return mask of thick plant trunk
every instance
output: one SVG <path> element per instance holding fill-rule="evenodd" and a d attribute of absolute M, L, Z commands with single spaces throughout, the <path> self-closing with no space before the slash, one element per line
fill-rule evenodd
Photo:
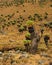
<path fill-rule="evenodd" d="M 37 51 L 38 47 L 38 42 L 37 44 L 35 37 L 32 41 L 31 48 L 31 52 L 34 53 Z"/>
<path fill-rule="evenodd" d="M 30 48 L 31 53 L 35 53 L 38 49 L 38 45 L 40 41 L 40 37 L 41 38 L 37 33 L 36 38 L 35 35 L 33 39 L 32 39 L 31 50 Z"/>

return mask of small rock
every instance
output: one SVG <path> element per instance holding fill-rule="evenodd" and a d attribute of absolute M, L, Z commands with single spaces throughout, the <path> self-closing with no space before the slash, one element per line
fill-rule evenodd
<path fill-rule="evenodd" d="M 47 58 L 49 62 L 50 60 L 52 59 L 48 57 L 49 58 Z"/>
<path fill-rule="evenodd" d="M 27 52 L 22 52 L 22 54 L 27 54 Z"/>
<path fill-rule="evenodd" d="M 43 64 L 44 62 L 44 60 L 40 60 L 39 59 L 38 64 Z"/>
<path fill-rule="evenodd" d="M 19 58 L 19 59 L 24 58 L 29 58 L 29 55 L 27 54 L 22 54 Z"/>
<path fill-rule="evenodd" d="M 16 52 L 17 54 L 20 53 L 20 50 L 17 50 Z"/>
<path fill-rule="evenodd" d="M 3 54 L 0 50 L 0 56 Z"/>
<path fill-rule="evenodd" d="M 11 40 L 13 39 L 9 40 L 11 42 L 15 42 L 15 40 Z"/>
<path fill-rule="evenodd" d="M 15 61 L 11 64 L 13 65 L 17 65 L 17 63 Z"/>
<path fill-rule="evenodd" d="M 6 33 L 3 31 L 4 30 L 0 31 L 0 33 L 4 35 Z"/>
<path fill-rule="evenodd" d="M 11 50 L 7 52 L 11 53 L 15 53 L 15 51 L 13 50 Z"/>

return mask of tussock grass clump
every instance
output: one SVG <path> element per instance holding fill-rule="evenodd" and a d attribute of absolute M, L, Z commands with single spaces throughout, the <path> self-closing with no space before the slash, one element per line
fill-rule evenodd
<path fill-rule="evenodd" d="M 32 20 L 28 20 L 26 23 L 27 26 L 31 27 L 33 25 L 33 21 Z"/>
<path fill-rule="evenodd" d="M 24 26 L 21 25 L 19 29 L 19 32 L 23 32 L 25 30 Z"/>
<path fill-rule="evenodd" d="M 25 50 L 28 51 L 30 50 L 31 40 L 24 40 L 24 42 Z"/>
<path fill-rule="evenodd" d="M 25 36 L 27 40 L 30 40 L 31 39 L 31 35 L 28 31 Z"/>

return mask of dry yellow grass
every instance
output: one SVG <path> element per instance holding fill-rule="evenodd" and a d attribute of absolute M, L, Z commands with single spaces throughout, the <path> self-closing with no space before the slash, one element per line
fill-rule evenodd
<path fill-rule="evenodd" d="M 41 27 L 38 25 L 42 24 L 47 23 L 50 21 L 52 21 L 52 8 L 50 6 L 51 2 L 48 2 L 47 4 L 42 7 L 41 8 L 38 4 L 34 4 L 34 5 L 31 3 L 24 3 L 24 8 L 23 5 L 20 5 L 16 7 L 15 5 L 14 5 L 10 7 L 6 7 L 0 8 L 0 14 L 3 14 L 3 17 L 1 18 L 5 18 L 7 22 L 17 20 L 17 17 L 18 19 L 21 14 L 25 20 L 24 20 L 22 25 L 25 25 L 26 21 L 27 19 L 28 21 L 28 16 L 31 15 L 33 16 L 35 13 L 39 13 L 38 14 L 43 16 L 44 17 L 46 11 L 48 14 L 48 19 L 47 20 L 43 19 L 43 21 L 38 21 L 38 18 L 35 22 L 34 20 L 34 27 L 36 31 L 36 33 L 37 31 L 39 35 L 41 35 L 40 31 Z M 23 40 L 25 40 L 25 35 L 27 31 L 22 32 L 24 33 L 19 33 L 17 26 L 15 24 L 14 26 L 10 25 L 8 28 L 8 30 L 6 29 L 7 27 L 4 29 L 4 33 L 5 32 L 7 33 L 3 35 L 4 34 L 0 34 L 0 50 L 6 49 L 5 50 L 7 49 L 18 48 L 24 49 L 24 44 Z M 48 59 L 46 57 L 42 57 L 38 54 L 35 54 L 35 55 L 27 53 L 30 57 L 29 58 L 25 58 L 19 59 L 19 58 L 21 54 L 20 53 L 18 54 L 14 54 L 14 57 L 11 59 L 13 59 L 18 62 L 16 63 L 19 65 L 25 64 L 23 65 L 38 65 L 38 61 L 42 59 L 47 62 L 44 62 L 46 63 L 41 65 L 46 65 L 47 64 L 48 65 L 49 63 Z M 39 51 L 40 50 L 43 49 L 47 51 L 48 55 L 49 53 L 52 54 L 52 53 L 48 52 L 51 50 L 52 50 L 52 45 L 51 47 L 52 41 L 52 30 L 49 28 L 44 27 L 44 31 L 43 38 L 45 34 L 48 34 L 50 36 L 49 45 L 50 49 L 48 50 L 42 37 L 38 46 Z M 5 17 L 5 16 L 13 14 L 14 13 L 15 14 L 9 21 L 8 18 Z M 10 62 L 10 58 L 7 62 L 2 62 L 6 65 L 12 65 L 8 62 Z M 2 63 L 0 63 L 0 65 L 2 65 Z M 19 11 L 19 13 L 16 12 Z M 25 13 L 24 11 L 25 9 Z M 12 43 L 11 41 L 12 39 Z"/>

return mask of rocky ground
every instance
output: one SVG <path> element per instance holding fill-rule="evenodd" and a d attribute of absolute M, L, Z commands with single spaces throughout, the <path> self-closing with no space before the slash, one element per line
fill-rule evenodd
<path fill-rule="evenodd" d="M 52 61 L 52 51 L 49 50 L 48 52 L 42 51 L 44 52 L 38 53 L 35 54 L 35 55 L 28 53 L 24 51 L 16 50 L 17 51 L 13 50 L 8 50 L 10 51 L 1 52 L 0 50 L 0 65 L 51 65 Z"/>

